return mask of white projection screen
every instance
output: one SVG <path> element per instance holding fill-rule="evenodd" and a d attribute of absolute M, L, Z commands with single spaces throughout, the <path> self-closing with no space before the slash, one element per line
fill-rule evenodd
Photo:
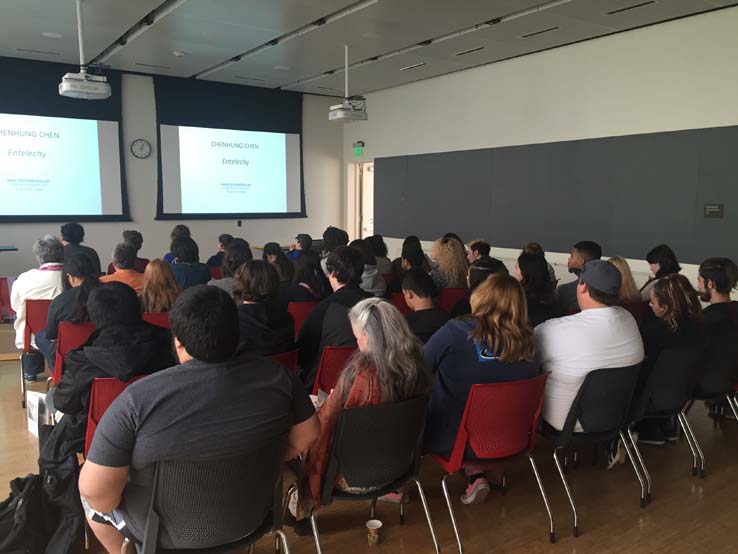
<path fill-rule="evenodd" d="M 0 221 L 51 220 L 74 219 L 84 220 L 127 219 L 125 193 L 122 185 L 119 122 L 88 119 L 0 113 Z"/>
<path fill-rule="evenodd" d="M 265 132 L 162 124 L 159 128 L 161 164 L 161 218 L 193 217 L 198 218 L 260 217 L 286 217 L 303 213 L 302 188 L 301 135 L 296 133 Z"/>

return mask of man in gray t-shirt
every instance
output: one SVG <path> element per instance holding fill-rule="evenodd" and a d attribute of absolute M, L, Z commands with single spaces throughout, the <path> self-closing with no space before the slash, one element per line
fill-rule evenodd
<path fill-rule="evenodd" d="M 138 542 L 142 540 L 153 478 L 153 466 L 159 460 L 254 451 L 278 436 L 288 435 L 287 459 L 304 451 L 318 438 L 319 426 L 313 407 L 300 382 L 284 367 L 269 360 L 251 357 L 232 358 L 239 340 L 237 311 L 233 300 L 221 289 L 201 285 L 184 291 L 170 313 L 170 324 L 180 365 L 162 371 L 134 383 L 115 400 L 100 421 L 80 476 L 79 487 L 92 529 L 109 552 L 119 552 L 125 536 Z M 160 534 L 160 545 L 165 548 L 187 548 L 163 528 Z"/>

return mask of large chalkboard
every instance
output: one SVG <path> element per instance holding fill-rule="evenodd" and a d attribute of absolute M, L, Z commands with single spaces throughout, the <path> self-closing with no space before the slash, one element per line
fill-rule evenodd
<path fill-rule="evenodd" d="M 698 263 L 706 257 L 720 255 L 738 259 L 738 126 L 723 127 L 518 146 L 375 159 L 375 231 L 385 236 L 401 238 L 413 233 L 423 240 L 433 240 L 452 230 L 466 239 L 483 238 L 495 246 L 517 248 L 530 241 L 540 242 L 546 250 L 565 252 L 578 240 L 593 240 L 602 244 L 605 254 L 642 259 L 651 247 L 663 242 L 669 244 L 682 262 Z M 705 204 L 723 204 L 724 218 L 704 218 Z"/>

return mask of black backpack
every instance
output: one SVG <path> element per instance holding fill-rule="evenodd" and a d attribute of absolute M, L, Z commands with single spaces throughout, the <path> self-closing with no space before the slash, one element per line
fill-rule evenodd
<path fill-rule="evenodd" d="M 47 527 L 44 515 L 46 511 L 46 500 L 41 476 L 30 474 L 25 477 L 14 478 L 10 483 L 11 492 L 9 498 L 0 503 L 0 553 L 7 554 L 43 554 L 53 531 Z"/>

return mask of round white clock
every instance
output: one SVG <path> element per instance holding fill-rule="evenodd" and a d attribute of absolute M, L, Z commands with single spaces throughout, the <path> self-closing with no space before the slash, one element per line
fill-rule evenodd
<path fill-rule="evenodd" d="M 143 139 L 137 139 L 131 142 L 130 149 L 132 154 L 136 157 L 140 159 L 144 159 L 150 156 L 152 149 L 151 144 L 147 140 Z"/>

